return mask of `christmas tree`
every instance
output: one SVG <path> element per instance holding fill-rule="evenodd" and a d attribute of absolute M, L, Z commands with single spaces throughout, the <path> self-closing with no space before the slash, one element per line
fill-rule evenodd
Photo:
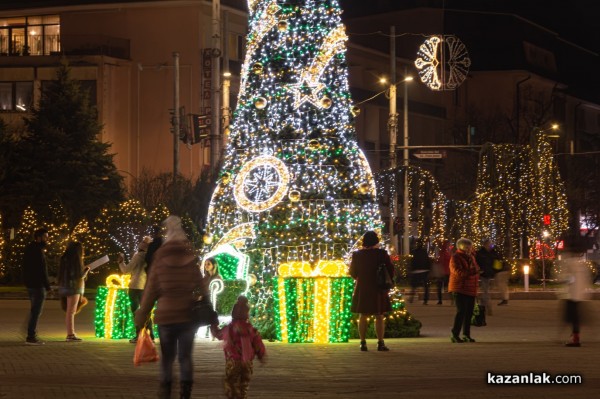
<path fill-rule="evenodd" d="M 250 20 L 246 55 L 242 69 L 239 98 L 219 180 L 210 203 L 207 228 L 213 238 L 210 254 L 235 259 L 235 271 L 237 279 L 257 278 L 255 303 L 269 303 L 260 296 L 272 295 L 271 277 L 275 275 L 297 277 L 315 275 L 342 276 L 346 274 L 346 258 L 366 231 L 379 228 L 381 223 L 376 198 L 375 184 L 368 163 L 357 142 L 354 124 L 355 110 L 349 93 L 345 29 L 341 22 L 338 0 L 248 0 Z"/>

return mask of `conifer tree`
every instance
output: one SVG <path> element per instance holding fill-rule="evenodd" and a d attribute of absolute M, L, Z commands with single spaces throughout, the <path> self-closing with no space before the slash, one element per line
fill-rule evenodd
<path fill-rule="evenodd" d="M 55 199 L 61 204 L 69 218 L 69 224 L 72 228 L 83 218 L 93 218 L 105 207 L 119 202 L 123 197 L 122 177 L 117 173 L 110 150 L 110 144 L 98 140 L 103 127 L 98 120 L 96 109 L 90 104 L 88 92 L 82 90 L 78 82 L 70 77 L 70 70 L 65 63 L 57 69 L 56 80 L 51 82 L 44 88 L 39 104 L 25 120 L 27 134 L 18 141 L 16 150 L 19 156 L 12 159 L 14 164 L 10 175 L 3 176 L 2 182 L 5 189 L 0 196 L 0 207 L 20 214 L 25 206 L 29 205 L 38 210 L 43 210 Z"/>

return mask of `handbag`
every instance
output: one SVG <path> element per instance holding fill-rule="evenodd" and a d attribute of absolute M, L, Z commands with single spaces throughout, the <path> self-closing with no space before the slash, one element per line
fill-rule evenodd
<path fill-rule="evenodd" d="M 158 361 L 159 359 L 158 353 L 155 345 L 151 337 L 147 328 L 142 328 L 136 344 L 133 360 L 134 365 L 138 366 L 144 363 L 149 363 Z"/>
<path fill-rule="evenodd" d="M 206 326 L 218 323 L 218 314 L 214 309 L 212 303 L 208 297 L 204 296 L 199 300 L 194 302 L 191 309 L 192 315 L 192 321 L 200 327 L 202 326 Z"/>
<path fill-rule="evenodd" d="M 384 262 L 380 262 L 377 269 L 376 281 L 377 285 L 380 290 L 390 290 L 393 286 L 393 282 L 387 270 L 387 266 Z"/>

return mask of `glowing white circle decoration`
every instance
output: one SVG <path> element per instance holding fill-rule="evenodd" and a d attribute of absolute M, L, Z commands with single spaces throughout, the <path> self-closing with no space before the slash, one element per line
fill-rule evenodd
<path fill-rule="evenodd" d="M 272 156 L 259 156 L 246 163 L 241 169 L 234 183 L 234 196 L 239 206 L 244 209 L 250 212 L 261 212 L 271 208 L 279 203 L 284 197 L 287 191 L 290 178 L 289 172 L 285 164 L 280 160 Z"/>
<path fill-rule="evenodd" d="M 415 62 L 421 81 L 427 85 L 431 90 L 454 90 L 466 79 L 471 63 L 466 47 L 456 36 L 448 35 L 442 36 L 430 36 L 419 48 L 418 57 Z"/>

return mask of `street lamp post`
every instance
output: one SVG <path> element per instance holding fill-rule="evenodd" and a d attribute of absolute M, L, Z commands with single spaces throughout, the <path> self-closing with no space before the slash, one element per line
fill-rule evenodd
<path fill-rule="evenodd" d="M 395 26 L 390 26 L 390 69 L 389 112 L 388 127 L 390 138 L 389 149 L 390 167 L 393 171 L 397 167 L 396 156 L 397 126 L 398 115 L 397 114 L 397 102 L 396 73 L 395 29 Z M 398 207 L 397 195 L 396 191 L 393 191 L 390 205 L 389 226 L 389 230 L 390 244 L 396 249 L 397 253 L 400 253 L 398 244 L 398 240 L 394 236 L 394 222 Z"/>
<path fill-rule="evenodd" d="M 398 122 L 397 105 L 397 85 L 404 82 L 404 117 L 403 164 L 405 172 L 404 177 L 403 200 L 403 215 L 404 221 L 403 230 L 402 253 L 398 242 L 393 233 L 395 220 L 398 207 L 398 193 L 394 190 L 392 195 L 390 207 L 389 233 L 391 246 L 399 253 L 406 255 L 410 252 L 409 244 L 408 205 L 408 155 L 408 93 L 407 82 L 412 81 L 412 77 L 408 75 L 408 71 L 405 67 L 404 75 L 404 79 L 396 82 L 395 28 L 393 25 L 390 29 L 390 75 L 389 98 L 389 111 L 388 126 L 390 141 L 389 147 L 390 167 L 393 171 L 397 166 L 397 160 L 396 151 Z M 384 78 L 380 82 L 385 83 Z"/>
<path fill-rule="evenodd" d="M 403 229 L 403 254 L 408 255 L 410 251 L 410 243 L 409 236 L 410 232 L 409 215 L 409 189 L 408 185 L 409 181 L 408 176 L 409 156 L 409 152 L 408 148 L 409 144 L 408 115 L 408 85 L 406 82 L 412 80 L 412 77 L 408 77 L 408 72 L 407 67 L 405 67 L 404 76 L 405 74 L 404 93 L 404 100 L 403 98 L 404 105 L 403 109 L 404 129 L 404 138 L 403 143 L 404 147 L 403 151 L 404 173 L 403 207 L 403 216 L 404 220 Z"/>
<path fill-rule="evenodd" d="M 397 136 L 398 118 L 396 102 L 397 102 L 397 85 L 404 82 L 404 117 L 403 162 L 404 169 L 403 200 L 403 216 L 404 220 L 403 231 L 403 238 L 402 253 L 393 234 L 395 216 L 398 208 L 398 193 L 394 190 L 391 197 L 389 227 L 390 241 L 393 247 L 400 253 L 406 255 L 410 252 L 409 243 L 409 233 L 408 216 L 409 212 L 408 161 L 409 159 L 408 146 L 408 94 L 407 83 L 414 79 L 410 76 L 405 76 L 405 78 L 398 82 L 391 82 L 389 88 L 389 110 L 388 127 L 390 138 L 390 147 L 389 151 L 390 161 L 390 167 L 393 171 L 397 166 L 397 159 L 396 152 Z M 396 75 L 392 73 L 392 78 Z M 386 82 L 383 78 L 381 82 Z"/>

